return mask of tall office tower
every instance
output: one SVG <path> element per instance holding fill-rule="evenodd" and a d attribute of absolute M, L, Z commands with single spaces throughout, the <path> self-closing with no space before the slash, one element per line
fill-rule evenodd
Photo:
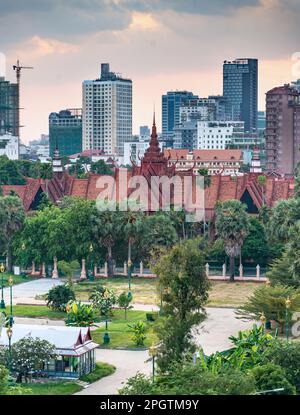
<path fill-rule="evenodd" d="M 274 88 L 266 93 L 266 143 L 267 171 L 276 171 L 281 174 L 293 175 L 297 164 L 300 160 L 300 93 L 288 84 Z"/>
<path fill-rule="evenodd" d="M 244 58 L 231 61 L 224 61 L 223 68 L 223 97 L 228 98 L 228 102 L 231 106 L 232 115 L 231 119 L 234 120 L 244 121 L 245 125 L 245 131 L 250 132 L 255 132 L 257 127 L 257 111 L 258 89 L 258 59 L 253 59 Z"/>
<path fill-rule="evenodd" d="M 172 135 L 175 127 L 177 127 L 180 123 L 180 107 L 188 104 L 189 100 L 193 99 L 194 100 L 199 98 L 191 92 L 185 91 L 169 91 L 166 95 L 162 95 L 162 132 L 163 136 Z"/>
<path fill-rule="evenodd" d="M 18 107 L 19 89 L 17 84 L 6 81 L 4 77 L 0 77 L 0 136 L 10 132 L 14 136 L 19 136 L 19 111 Z"/>
<path fill-rule="evenodd" d="M 83 82 L 83 150 L 90 149 L 103 150 L 109 154 L 113 154 L 124 155 L 124 142 L 132 139 L 132 81 L 129 79 L 124 79 L 118 74 L 110 71 L 108 63 L 101 63 L 101 77 L 95 80 Z"/>
<path fill-rule="evenodd" d="M 73 154 L 80 153 L 82 150 L 82 109 L 67 109 L 59 112 L 58 113 L 54 112 L 49 115 L 49 144 L 50 156 L 53 157 L 56 147 L 57 147 L 61 156 L 69 156 Z"/>

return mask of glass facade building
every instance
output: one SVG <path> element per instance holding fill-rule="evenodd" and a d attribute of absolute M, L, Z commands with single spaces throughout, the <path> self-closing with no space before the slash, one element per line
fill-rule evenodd
<path fill-rule="evenodd" d="M 232 120 L 241 121 L 245 121 L 245 132 L 256 132 L 257 126 L 258 73 L 258 60 L 245 58 L 246 59 L 237 59 L 233 61 L 224 61 L 223 68 L 223 96 L 228 99 L 228 101 L 231 106 L 232 116 Z"/>
<path fill-rule="evenodd" d="M 192 92 L 184 91 L 170 91 L 162 97 L 162 131 L 163 137 L 173 133 L 175 127 L 177 127 L 180 123 L 180 107 L 188 103 L 190 99 L 198 99 L 199 97 L 194 95 Z"/>
<path fill-rule="evenodd" d="M 49 147 L 50 157 L 53 157 L 56 146 L 58 147 L 61 156 L 70 156 L 70 155 L 82 152 L 82 109 L 67 109 L 61 111 L 58 113 L 51 113 L 49 116 Z"/>
<path fill-rule="evenodd" d="M 0 136 L 10 132 L 14 136 L 19 136 L 19 112 L 18 108 L 19 96 L 19 90 L 18 85 L 5 80 L 5 77 L 0 77 Z"/>

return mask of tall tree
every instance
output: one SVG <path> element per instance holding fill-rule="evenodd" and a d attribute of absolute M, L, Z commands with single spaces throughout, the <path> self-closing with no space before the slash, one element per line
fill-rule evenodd
<path fill-rule="evenodd" d="M 12 269 L 12 247 L 13 239 L 16 234 L 22 227 L 24 223 L 25 218 L 25 214 L 22 202 L 19 197 L 15 196 L 8 196 L 6 197 L 0 197 L 0 238 L 5 248 L 7 256 L 7 266 L 9 271 L 13 270 Z"/>
<path fill-rule="evenodd" d="M 161 297 L 161 309 L 162 315 L 161 322 L 157 330 L 160 342 L 157 361 L 159 366 L 162 371 L 168 370 L 171 364 L 182 360 L 190 352 L 194 351 L 195 347 L 192 336 L 192 330 L 193 326 L 200 323 L 205 317 L 205 311 L 204 306 L 208 298 L 208 292 L 210 284 L 205 271 L 205 261 L 204 254 L 200 248 L 201 240 L 195 239 L 182 241 L 163 253 L 158 260 L 155 257 L 153 260 L 155 264 L 153 270 L 158 276 L 158 293 Z"/>
<path fill-rule="evenodd" d="M 235 271 L 235 257 L 240 255 L 242 245 L 249 230 L 249 218 L 246 212 L 246 206 L 237 200 L 229 200 L 218 204 L 216 207 L 216 228 L 218 237 L 223 240 L 226 254 L 230 257 L 230 281 L 234 281 Z"/>
<path fill-rule="evenodd" d="M 107 251 L 108 275 L 113 277 L 113 258 L 112 249 L 114 245 L 120 234 L 122 227 L 122 216 L 113 203 L 102 201 L 98 205 L 97 203 L 97 208 L 94 212 L 91 218 L 92 229 L 94 237 L 97 242 L 99 246 L 104 246 Z"/>

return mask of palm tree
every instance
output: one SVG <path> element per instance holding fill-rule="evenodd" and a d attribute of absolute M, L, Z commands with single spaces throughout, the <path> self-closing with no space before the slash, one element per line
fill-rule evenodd
<path fill-rule="evenodd" d="M 216 229 L 219 238 L 223 240 L 226 254 L 230 257 L 230 281 L 234 281 L 235 272 L 234 271 L 235 266 L 234 259 L 240 255 L 241 250 L 244 240 L 248 233 L 249 229 L 249 218 L 246 212 L 246 206 L 237 200 L 229 200 L 222 203 L 219 203 L 216 208 Z"/>
<path fill-rule="evenodd" d="M 93 227 L 93 231 L 95 239 L 107 249 L 108 276 L 110 277 L 113 276 L 113 262 L 112 249 L 116 241 L 120 234 L 121 226 L 122 225 L 120 212 L 116 210 L 113 206 L 109 206 L 109 203 L 106 203 L 107 206 L 99 209 L 99 206 L 92 219 Z"/>
<path fill-rule="evenodd" d="M 14 235 L 21 229 L 24 223 L 25 219 L 25 214 L 22 202 L 18 196 L 9 196 L 5 197 L 0 197 L 0 240 L 2 241 L 7 253 L 7 265 L 8 271 L 12 271 L 12 244 Z"/>
<path fill-rule="evenodd" d="M 130 207 L 127 211 L 123 212 L 119 212 L 120 215 L 122 213 L 122 229 L 128 241 L 128 262 L 131 263 L 131 258 L 132 246 L 138 237 L 141 231 L 143 221 L 144 213 L 139 210 L 131 210 Z"/>

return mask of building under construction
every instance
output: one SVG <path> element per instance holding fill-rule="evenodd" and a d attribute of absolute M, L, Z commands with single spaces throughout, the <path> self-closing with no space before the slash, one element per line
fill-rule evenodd
<path fill-rule="evenodd" d="M 5 77 L 0 77 L 0 136 L 10 132 L 14 136 L 19 137 L 19 87 L 17 83 L 11 83 L 3 78 Z"/>

